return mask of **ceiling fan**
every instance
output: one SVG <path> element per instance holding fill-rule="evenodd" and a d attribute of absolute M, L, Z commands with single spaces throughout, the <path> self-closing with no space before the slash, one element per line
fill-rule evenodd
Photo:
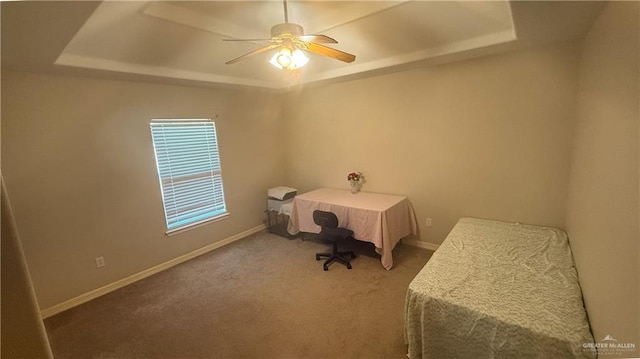
<path fill-rule="evenodd" d="M 340 51 L 320 44 L 323 43 L 338 43 L 335 39 L 325 35 L 304 35 L 304 31 L 302 26 L 297 24 L 288 22 L 288 17 L 287 0 L 283 0 L 285 22 L 280 24 L 274 25 L 271 29 L 271 39 L 223 39 L 223 41 L 267 41 L 272 43 L 268 45 L 228 61 L 226 64 L 232 64 L 240 61 L 250 56 L 265 52 L 274 49 L 279 48 L 278 52 L 272 57 L 270 63 L 281 69 L 293 70 L 303 66 L 308 62 L 308 59 L 301 50 L 307 51 L 336 59 L 348 63 L 355 61 L 355 55 Z"/>

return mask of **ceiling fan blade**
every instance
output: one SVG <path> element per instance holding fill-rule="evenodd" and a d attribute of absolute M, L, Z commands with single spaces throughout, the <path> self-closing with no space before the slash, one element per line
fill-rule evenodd
<path fill-rule="evenodd" d="M 316 35 L 304 35 L 298 36 L 299 39 L 303 41 L 309 42 L 324 43 L 338 43 L 336 40 L 330 37 L 325 35 L 318 34 Z"/>
<path fill-rule="evenodd" d="M 307 50 L 318 54 L 326 56 L 345 62 L 349 63 L 355 60 L 356 56 L 345 52 L 341 51 L 322 45 L 313 42 L 305 43 Z"/>
<path fill-rule="evenodd" d="M 275 48 L 280 46 L 280 44 L 273 44 L 258 49 L 226 62 L 226 64 L 232 64 L 237 62 L 247 57 L 267 51 Z"/>

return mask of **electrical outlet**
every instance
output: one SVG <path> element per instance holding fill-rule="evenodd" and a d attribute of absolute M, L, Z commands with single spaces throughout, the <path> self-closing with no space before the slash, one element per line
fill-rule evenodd
<path fill-rule="evenodd" d="M 432 225 L 432 219 L 430 218 L 426 218 L 425 224 L 428 228 L 429 227 Z"/>
<path fill-rule="evenodd" d="M 96 266 L 98 268 L 103 268 L 105 265 L 104 257 L 100 256 L 100 257 L 95 258 Z"/>

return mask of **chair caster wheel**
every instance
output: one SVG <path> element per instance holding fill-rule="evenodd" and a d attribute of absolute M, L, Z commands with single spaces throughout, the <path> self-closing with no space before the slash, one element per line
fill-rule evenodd
<path fill-rule="evenodd" d="M 347 264 L 347 268 L 350 269 L 352 269 L 352 266 L 349 264 Z"/>
<path fill-rule="evenodd" d="M 317 254 L 316 256 L 316 260 L 320 260 L 320 258 Z"/>
<path fill-rule="evenodd" d="M 324 271 L 328 271 L 328 266 L 324 265 L 323 267 Z"/>

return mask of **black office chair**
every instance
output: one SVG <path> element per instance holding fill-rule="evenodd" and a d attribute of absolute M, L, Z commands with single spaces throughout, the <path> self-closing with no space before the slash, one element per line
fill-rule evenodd
<path fill-rule="evenodd" d="M 323 265 L 324 272 L 328 270 L 328 266 L 335 261 L 345 264 L 348 269 L 352 269 L 352 267 L 347 256 L 351 256 L 351 259 L 357 257 L 353 251 L 342 252 L 338 252 L 337 241 L 352 238 L 353 234 L 353 231 L 343 228 L 338 227 L 338 219 L 334 213 L 320 210 L 315 210 L 313 213 L 314 222 L 321 227 L 320 236 L 326 241 L 332 243 L 333 249 L 331 253 L 316 253 L 316 260 L 320 260 L 320 258 L 328 258 Z"/>

